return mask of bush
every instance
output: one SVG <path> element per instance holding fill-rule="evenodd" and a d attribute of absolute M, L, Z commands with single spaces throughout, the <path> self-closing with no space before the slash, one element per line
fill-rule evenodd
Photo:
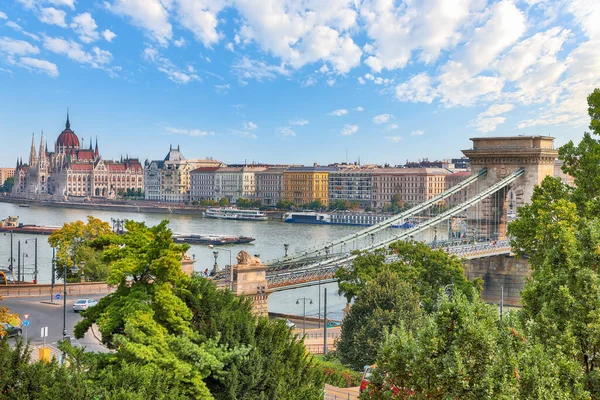
<path fill-rule="evenodd" d="M 343 388 L 359 386 L 362 378 L 362 373 L 351 370 L 346 367 L 337 359 L 326 359 L 321 356 L 315 356 L 315 366 L 321 370 L 325 377 L 325 383 L 329 384 L 333 386 Z"/>

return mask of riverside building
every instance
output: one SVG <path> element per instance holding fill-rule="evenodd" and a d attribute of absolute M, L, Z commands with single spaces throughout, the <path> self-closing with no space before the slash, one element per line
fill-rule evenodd
<path fill-rule="evenodd" d="M 42 134 L 40 139 L 39 150 L 37 152 L 34 137 L 32 139 L 28 163 L 23 163 L 22 159 L 18 160 L 15 172 L 15 183 L 12 194 L 16 196 L 35 199 L 49 199 L 62 200 L 79 197 L 88 198 L 95 197 L 108 198 L 115 197 L 120 192 L 129 189 L 136 191 L 144 189 L 144 178 L 143 169 L 138 159 L 134 158 L 127 158 L 121 161 L 103 160 L 99 152 L 97 139 L 94 149 L 90 139 L 90 146 L 86 149 L 81 146 L 79 138 L 71 128 L 68 112 L 65 127 L 54 143 L 54 151 L 50 152 Z"/>

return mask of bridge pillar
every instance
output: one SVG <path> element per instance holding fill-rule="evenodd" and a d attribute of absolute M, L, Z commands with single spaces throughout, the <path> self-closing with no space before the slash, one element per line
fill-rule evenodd
<path fill-rule="evenodd" d="M 254 257 L 244 251 L 240 251 L 237 256 L 237 264 L 233 266 L 234 275 L 232 289 L 234 294 L 238 296 L 242 295 L 250 298 L 253 302 L 253 311 L 255 315 L 268 316 L 268 296 L 271 292 L 268 287 L 266 276 L 266 272 L 267 266 L 263 264 L 258 257 Z"/>
<path fill-rule="evenodd" d="M 547 175 L 554 176 L 554 165 L 558 152 L 553 146 L 554 137 L 544 136 L 516 136 L 514 137 L 496 137 L 472 138 L 473 145 L 472 149 L 462 151 L 470 160 L 472 174 L 478 174 L 482 168 L 487 168 L 487 175 L 472 186 L 474 190 L 480 192 L 491 186 L 520 168 L 525 168 L 525 173 L 506 188 L 489 197 L 477 205 L 470 208 L 467 213 L 467 226 L 470 231 L 469 235 L 495 240 L 506 238 L 507 216 L 507 210 L 514 211 L 519 207 L 530 202 L 534 187 L 539 184 Z"/>

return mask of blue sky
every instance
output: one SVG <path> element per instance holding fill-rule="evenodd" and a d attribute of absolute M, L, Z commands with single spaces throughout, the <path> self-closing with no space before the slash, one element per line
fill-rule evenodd
<path fill-rule="evenodd" d="M 580 138 L 587 126 L 586 95 L 600 85 L 600 2 L 593 0 L 524 0 L 520 1 L 448 0 L 161 0 L 17 0 L 0 2 L 0 166 L 13 166 L 17 157 L 28 157 L 31 134 L 43 131 L 50 147 L 64 126 L 66 107 L 70 109 L 72 127 L 88 146 L 90 138 L 97 138 L 103 158 L 116 158 L 126 154 L 144 159 L 162 159 L 171 144 L 180 146 L 186 158 L 212 157 L 228 163 L 249 162 L 323 164 L 360 159 L 362 163 L 399 164 L 409 160 L 459 157 L 461 149 L 470 148 L 470 136 L 556 135 L 558 145 Z"/>

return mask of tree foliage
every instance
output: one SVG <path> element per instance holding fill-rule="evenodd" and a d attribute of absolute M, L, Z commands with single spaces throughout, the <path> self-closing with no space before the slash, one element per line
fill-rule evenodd
<path fill-rule="evenodd" d="M 0 185 L 0 193 L 4 192 L 5 193 L 11 193 L 12 189 L 14 185 L 14 177 L 8 177 L 3 183 L 1 187 Z"/>
<path fill-rule="evenodd" d="M 335 273 L 338 280 L 339 292 L 345 296 L 348 302 L 358 295 L 368 282 L 373 280 L 388 268 L 402 280 L 409 283 L 419 295 L 422 306 L 426 312 L 432 311 L 438 298 L 439 289 L 451 284 L 454 291 L 459 291 L 471 296 L 473 292 L 472 288 L 480 289 L 482 281 L 478 279 L 472 282 L 466 279 L 460 259 L 447 253 L 442 249 L 434 250 L 422 243 L 399 241 L 391 244 L 387 250 L 361 254 L 355 259 L 351 269 L 340 269 Z M 399 259 L 386 265 L 385 261 L 387 254 L 396 255 Z"/>
<path fill-rule="evenodd" d="M 402 281 L 400 277 L 387 268 L 381 272 L 373 281 L 369 281 L 364 288 L 358 295 L 342 326 L 340 339 L 336 344 L 336 353 L 342 362 L 355 370 L 360 370 L 366 365 L 371 365 L 375 360 L 378 349 L 383 340 L 386 331 L 401 322 L 411 328 L 416 328 L 421 320 L 422 312 L 420 308 L 418 295 L 413 291 L 411 285 Z"/>
<path fill-rule="evenodd" d="M 108 223 L 88 215 L 88 222 L 78 221 L 70 223 L 65 223 L 62 228 L 52 233 L 48 238 L 48 242 L 52 247 L 56 248 L 56 269 L 57 275 L 62 277 L 65 271 L 75 265 L 79 268 L 83 265 L 90 265 L 88 270 L 85 266 L 83 273 L 85 273 L 89 280 L 100 280 L 105 279 L 108 274 L 108 265 L 100 260 L 100 250 L 97 246 L 93 245 L 93 241 L 101 242 L 105 242 L 109 241 L 116 236 Z"/>
<path fill-rule="evenodd" d="M 563 355 L 550 352 L 538 343 L 531 342 L 509 321 L 499 322 L 496 307 L 486 305 L 477 298 L 470 299 L 463 293 L 457 293 L 451 297 L 442 296 L 439 309 L 425 318 L 422 326 L 417 331 L 409 329 L 402 322 L 386 339 L 377 360 L 377 372 L 370 387 L 361 398 L 381 399 L 390 398 L 395 387 L 400 398 L 423 399 L 543 399 L 585 399 L 589 397 L 582 384 L 581 371 L 573 360 Z"/>
<path fill-rule="evenodd" d="M 292 209 L 295 205 L 292 201 L 288 200 L 281 200 L 276 204 L 276 208 L 282 210 L 288 210 Z"/>

